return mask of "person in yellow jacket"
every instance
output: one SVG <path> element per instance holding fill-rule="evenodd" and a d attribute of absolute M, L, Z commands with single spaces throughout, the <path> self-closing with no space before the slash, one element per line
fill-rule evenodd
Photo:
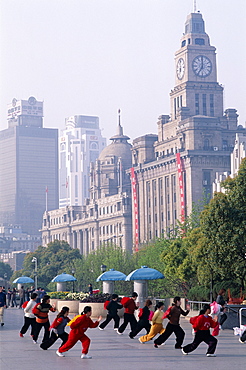
<path fill-rule="evenodd" d="M 149 341 L 153 338 L 159 333 L 160 334 L 164 333 L 165 330 L 162 323 L 163 321 L 163 313 L 164 303 L 159 301 L 155 308 L 155 312 L 153 317 L 152 320 L 152 325 L 149 333 L 139 338 L 140 343 L 144 343 Z"/>

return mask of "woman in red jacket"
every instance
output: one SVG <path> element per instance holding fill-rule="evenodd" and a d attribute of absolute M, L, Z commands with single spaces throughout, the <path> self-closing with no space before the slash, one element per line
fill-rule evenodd
<path fill-rule="evenodd" d="M 55 353 L 60 357 L 64 357 L 63 352 L 65 352 L 72 348 L 76 344 L 79 339 L 82 344 L 82 352 L 81 359 L 91 359 L 92 357 L 87 354 L 89 349 L 90 343 L 90 339 L 85 335 L 85 331 L 89 328 L 93 328 L 97 327 L 102 318 L 103 317 L 99 316 L 97 321 L 93 322 L 90 317 L 92 313 L 92 308 L 89 306 L 85 306 L 83 313 L 79 316 L 74 319 L 76 320 L 71 320 L 70 326 L 71 330 L 67 342 L 58 349 Z"/>
<path fill-rule="evenodd" d="M 213 357 L 217 356 L 214 353 L 216 349 L 217 343 L 217 339 L 213 336 L 210 333 L 210 328 L 215 328 L 218 324 L 216 319 L 214 320 L 213 321 L 212 317 L 208 315 L 211 313 L 211 309 L 209 304 L 205 304 L 203 308 L 205 312 L 205 313 L 195 318 L 195 320 L 190 319 L 191 322 L 195 331 L 195 337 L 193 342 L 187 345 L 182 348 L 182 353 L 185 355 L 195 350 L 200 344 L 200 343 L 204 341 L 207 345 L 208 343 L 207 357 Z"/>

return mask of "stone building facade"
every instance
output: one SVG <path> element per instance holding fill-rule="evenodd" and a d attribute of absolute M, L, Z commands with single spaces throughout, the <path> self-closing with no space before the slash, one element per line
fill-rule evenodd
<path fill-rule="evenodd" d="M 131 189 L 130 176 L 126 174 L 126 169 L 130 168 L 132 155 L 131 150 L 131 146 L 128 142 L 129 138 L 123 134 L 123 130 L 119 120 L 116 136 L 111 137 L 112 143 L 103 149 L 95 163 L 91 162 L 90 173 L 90 198 L 87 198 L 85 206 L 68 206 L 43 213 L 42 234 L 42 245 L 46 247 L 49 242 L 56 240 L 64 240 L 68 242 L 71 247 L 80 249 L 81 254 L 86 255 L 101 246 L 106 245 L 117 245 L 127 250 L 132 250 L 132 229 L 131 206 Z"/>
<path fill-rule="evenodd" d="M 154 136 L 148 135 L 134 139 L 132 148 L 134 174 L 131 170 L 137 189 L 137 198 L 138 208 L 133 206 L 133 228 L 134 242 L 137 249 L 138 243 L 142 244 L 169 233 L 175 227 L 176 223 L 191 212 L 193 204 L 206 197 L 210 198 L 212 194 L 212 185 L 217 172 L 225 172 L 230 170 L 230 158 L 234 145 L 236 133 L 239 129 L 237 125 L 237 114 L 235 109 L 226 109 L 224 113 L 223 102 L 223 87 L 217 81 L 217 72 L 215 47 L 210 45 L 209 37 L 205 31 L 204 22 L 201 13 L 192 13 L 187 18 L 185 25 L 185 32 L 181 38 L 180 47 L 175 55 L 175 86 L 170 92 L 171 115 L 161 115 L 158 120 L 158 136 L 155 142 Z"/>

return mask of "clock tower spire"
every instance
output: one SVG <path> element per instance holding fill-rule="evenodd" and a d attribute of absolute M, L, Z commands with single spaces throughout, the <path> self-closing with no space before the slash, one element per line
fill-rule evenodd
<path fill-rule="evenodd" d="M 205 24 L 201 12 L 188 14 L 185 24 L 185 31 L 181 39 L 180 48 L 175 54 L 175 69 L 176 73 L 175 80 L 175 88 L 170 92 L 171 100 L 171 108 L 172 120 L 177 120 L 179 113 L 184 116 L 204 115 L 205 116 L 223 116 L 223 88 L 217 83 L 216 52 L 216 48 L 210 45 L 210 40 L 208 35 L 205 31 Z"/>

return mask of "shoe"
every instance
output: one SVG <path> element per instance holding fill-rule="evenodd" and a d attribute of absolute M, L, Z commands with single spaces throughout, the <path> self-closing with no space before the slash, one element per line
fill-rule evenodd
<path fill-rule="evenodd" d="M 138 338 L 139 342 L 142 344 L 144 344 L 144 342 L 142 342 L 141 338 L 142 337 Z"/>
<path fill-rule="evenodd" d="M 60 353 L 57 349 L 56 354 L 57 356 L 61 357 L 65 357 L 63 353 Z"/>
<path fill-rule="evenodd" d="M 33 338 L 35 336 L 31 334 L 30 336 Z"/>
<path fill-rule="evenodd" d="M 243 344 L 246 343 L 240 339 L 242 338 L 239 338 L 239 342 Z"/>
<path fill-rule="evenodd" d="M 163 346 L 167 343 L 164 342 L 160 345 Z"/>
<path fill-rule="evenodd" d="M 37 341 L 33 340 L 33 343 L 36 344 L 37 344 Z"/>
<path fill-rule="evenodd" d="M 1 323 L 1 326 L 4 326 L 4 323 Z"/>
<path fill-rule="evenodd" d="M 20 338 L 21 337 L 23 337 L 25 336 L 21 333 L 19 333 Z"/>
<path fill-rule="evenodd" d="M 216 357 L 216 354 L 209 354 L 209 353 L 205 356 L 210 357 Z"/>
<path fill-rule="evenodd" d="M 98 325 L 98 329 L 103 331 L 104 329 L 99 326 Z"/>
<path fill-rule="evenodd" d="M 90 359 L 93 357 L 86 354 L 82 354 L 81 357 L 83 359 Z"/>
<path fill-rule="evenodd" d="M 158 348 L 158 345 L 156 344 L 154 344 L 154 348 Z"/>
<path fill-rule="evenodd" d="M 118 328 L 114 328 L 115 331 L 118 331 Z"/>
<path fill-rule="evenodd" d="M 129 334 L 129 338 L 134 339 L 136 339 L 134 337 Z"/>
<path fill-rule="evenodd" d="M 183 348 L 182 347 L 181 351 L 183 355 L 188 355 L 188 353 L 184 352 Z"/>
<path fill-rule="evenodd" d="M 117 334 L 122 335 L 124 334 L 122 333 L 117 330 Z"/>

